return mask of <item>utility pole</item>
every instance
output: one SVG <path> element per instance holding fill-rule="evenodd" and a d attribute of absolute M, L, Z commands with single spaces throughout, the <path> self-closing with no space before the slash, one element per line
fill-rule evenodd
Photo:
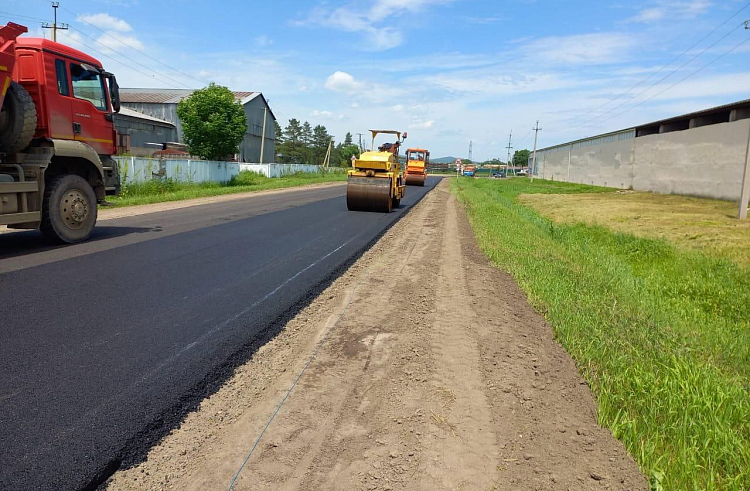
<path fill-rule="evenodd" d="M 747 219 L 748 207 L 750 200 L 750 132 L 748 138 L 748 142 L 746 151 L 745 164 L 739 206 L 738 218 L 741 220 Z M 745 21 L 745 29 L 750 29 L 750 20 Z"/>
<path fill-rule="evenodd" d="M 327 150 L 322 167 L 328 169 L 330 165 L 330 161 L 332 146 L 334 140 L 333 141 L 333 137 L 329 142 Z"/>
<path fill-rule="evenodd" d="M 469 154 L 468 158 L 470 162 L 474 163 L 473 160 L 473 143 L 474 142 L 470 141 L 469 148 Z"/>
<path fill-rule="evenodd" d="M 507 171 L 510 167 L 510 162 L 511 164 L 510 157 L 511 159 L 510 154 L 512 148 L 512 131 L 511 129 L 509 136 L 509 143 L 507 147 L 506 147 L 508 150 L 506 164 L 506 173 L 507 175 Z M 513 174 L 516 175 L 515 170 L 515 168 L 513 168 Z"/>
<path fill-rule="evenodd" d="M 266 105 L 265 107 L 264 105 L 264 113 L 262 129 L 262 136 L 260 148 L 260 154 L 259 163 L 263 163 L 264 152 L 264 148 L 266 135 L 267 110 L 267 109 Z"/>
<path fill-rule="evenodd" d="M 536 156 L 537 146 L 538 132 L 542 130 L 539 126 L 539 122 L 537 119 L 536 126 L 533 130 L 535 131 L 535 137 L 533 155 L 531 168 L 529 173 L 531 182 L 533 182 L 534 176 L 534 172 L 536 168 Z"/>
<path fill-rule="evenodd" d="M 70 26 L 67 24 L 63 24 L 57 25 L 57 10 L 59 6 L 59 2 L 51 2 L 52 6 L 54 10 L 54 21 L 51 26 L 47 23 L 42 24 L 42 28 L 51 29 L 52 31 L 52 40 L 56 42 L 57 38 L 56 34 L 57 30 L 67 30 Z"/>

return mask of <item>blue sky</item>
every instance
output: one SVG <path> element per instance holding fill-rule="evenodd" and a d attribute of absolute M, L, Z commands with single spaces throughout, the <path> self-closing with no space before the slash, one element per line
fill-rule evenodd
<path fill-rule="evenodd" d="M 539 119 L 541 147 L 750 97 L 750 32 L 740 24 L 750 18 L 750 3 L 746 0 L 577 0 L 405 0 L 251 1 L 61 0 L 58 19 L 73 26 L 58 39 L 97 56 L 125 87 L 198 87 L 211 80 L 236 90 L 263 91 L 283 127 L 291 117 L 324 125 L 338 138 L 377 127 L 410 131 L 408 144 L 430 148 L 433 156 L 466 155 L 472 140 L 475 159 L 505 158 L 509 131 L 514 130 L 514 148 L 532 148 L 532 125 Z M 10 20 L 28 25 L 32 35 L 50 34 L 39 27 L 39 20 L 52 20 L 49 2 L 38 0 L 3 0 L 0 6 L 0 24 Z"/>

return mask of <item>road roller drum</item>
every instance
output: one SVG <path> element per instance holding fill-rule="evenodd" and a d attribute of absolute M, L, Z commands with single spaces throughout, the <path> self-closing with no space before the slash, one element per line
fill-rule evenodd
<path fill-rule="evenodd" d="M 393 199 L 391 195 L 391 181 L 389 178 L 375 177 L 357 177 L 349 176 L 347 180 L 347 208 L 352 211 L 367 211 L 388 213 L 392 210 Z"/>

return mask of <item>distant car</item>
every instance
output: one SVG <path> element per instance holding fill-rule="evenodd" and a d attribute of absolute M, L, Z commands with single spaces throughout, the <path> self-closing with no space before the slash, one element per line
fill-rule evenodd
<path fill-rule="evenodd" d="M 522 169 L 516 174 L 519 176 L 528 176 L 528 172 L 527 169 Z"/>
<path fill-rule="evenodd" d="M 496 179 L 500 178 L 504 178 L 507 176 L 505 171 L 496 171 L 492 173 L 491 177 Z"/>

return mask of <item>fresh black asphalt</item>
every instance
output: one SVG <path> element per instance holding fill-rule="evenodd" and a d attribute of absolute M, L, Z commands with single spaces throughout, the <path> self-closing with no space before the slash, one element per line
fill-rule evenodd
<path fill-rule="evenodd" d="M 347 212 L 343 186 L 317 188 L 241 199 L 101 222 L 89 242 L 67 247 L 49 247 L 37 232 L 0 234 L 0 489 L 73 490 L 95 487 L 120 465 L 132 465 L 207 395 L 216 390 L 237 366 L 280 329 L 285 320 L 307 302 L 438 182 L 438 178 L 429 178 L 424 188 L 410 186 L 400 208 L 390 214 Z"/>

